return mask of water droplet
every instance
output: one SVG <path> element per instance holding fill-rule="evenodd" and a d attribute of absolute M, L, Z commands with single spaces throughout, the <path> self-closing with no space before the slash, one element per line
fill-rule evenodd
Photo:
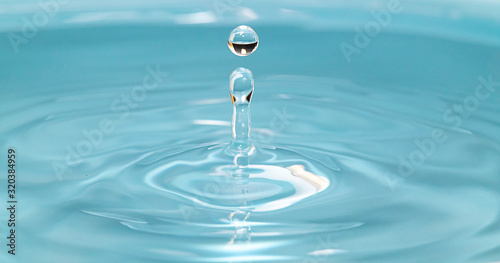
<path fill-rule="evenodd" d="M 251 27 L 243 25 L 237 27 L 230 33 L 228 41 L 228 46 L 232 52 L 236 55 L 241 56 L 246 56 L 251 54 L 257 49 L 259 41 L 257 34 Z"/>
<path fill-rule="evenodd" d="M 251 71 L 245 68 L 239 67 L 232 72 L 230 76 L 230 84 L 229 88 L 231 97 L 233 104 L 248 104 L 250 103 L 254 88 L 254 82 L 253 75 Z"/>

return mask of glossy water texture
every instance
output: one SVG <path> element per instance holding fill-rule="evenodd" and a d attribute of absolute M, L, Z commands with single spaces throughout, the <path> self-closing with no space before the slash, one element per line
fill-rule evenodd
<path fill-rule="evenodd" d="M 31 17 L 38 7 L 35 1 L 2 5 L 5 15 L 1 17 L 0 103 L 0 146 L 4 155 L 11 146 L 18 152 L 18 254 L 14 257 L 6 253 L 5 237 L 0 238 L 0 262 L 499 262 L 500 258 L 500 40 L 499 5 L 492 2 L 402 2 L 404 9 L 348 61 L 339 46 L 343 42 L 353 45 L 357 29 L 372 21 L 371 10 L 385 10 L 386 1 L 291 2 L 244 2 L 223 14 L 211 4 L 146 1 L 139 6 L 126 1 L 119 9 L 108 3 L 71 1 L 15 53 L 7 37 L 8 32 L 22 33 L 22 17 Z M 251 101 L 251 139 L 256 151 L 250 156 L 228 155 L 226 149 L 232 138 L 228 75 L 240 66 L 252 70 L 255 88 Z M 227 33 L 240 24 L 252 25 L 262 41 L 257 52 L 242 59 L 226 48 Z M 0 236 L 6 236 L 6 212 L 0 213 Z M 5 204 L 7 191 L 0 190 L 2 208 Z M 5 180 L 1 179 L 0 189 L 6 189 Z M 5 154 L 0 164 L 6 168 Z"/>

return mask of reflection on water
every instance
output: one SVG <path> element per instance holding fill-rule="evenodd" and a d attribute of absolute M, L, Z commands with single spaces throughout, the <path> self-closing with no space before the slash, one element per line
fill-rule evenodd
<path fill-rule="evenodd" d="M 348 65 L 337 45 L 343 41 L 352 41 L 355 34 L 341 22 L 352 13 L 337 10 L 293 8 L 287 13 L 295 22 L 252 25 L 264 40 L 258 52 L 239 61 L 220 40 L 236 25 L 227 18 L 227 27 L 198 26 L 114 25 L 40 30 L 18 53 L 2 53 L 0 80 L 4 95 L 0 110 L 0 142 L 4 147 L 15 146 L 19 154 L 19 191 L 22 204 L 19 214 L 19 262 L 173 262 L 409 262 L 497 262 L 499 257 L 500 223 L 499 103 L 498 88 L 467 118 L 463 118 L 460 130 L 444 125 L 443 114 L 451 105 L 463 103 L 468 96 L 473 96 L 480 76 L 500 80 L 499 64 L 500 42 L 495 24 L 467 14 L 480 5 L 461 3 L 470 6 L 460 24 L 441 23 L 443 18 L 401 14 Z M 241 65 L 252 69 L 257 87 L 252 100 L 252 135 L 255 153 L 236 161 L 225 151 L 232 131 L 227 127 L 232 105 L 227 93 L 227 73 Z M 113 120 L 115 127 L 80 162 L 70 165 L 59 181 L 51 166 L 53 162 L 65 163 L 68 149 L 87 139 L 86 135 L 106 119 Z M 417 149 L 415 141 L 425 139 L 435 129 L 444 130 L 448 138 L 407 178 L 398 174 L 399 156 L 407 156 Z M 124 111 L 115 112 L 111 105 L 142 83 L 148 65 L 160 65 L 161 70 L 169 72 L 168 77 L 124 115 Z M 308 26 L 295 27 L 300 14 L 308 14 Z M 268 2 L 263 9 L 251 8 L 261 17 L 268 13 L 258 11 L 277 4 Z M 62 13 L 54 21 L 69 19 L 76 14 Z M 1 50 L 13 50 L 8 41 L 0 41 Z M 416 33 L 390 30 L 420 28 Z M 281 122 L 284 112 L 295 117 Z M 498 13 L 494 8 L 479 13 L 492 12 L 492 17 Z M 15 23 L 22 21 L 20 16 L 11 16 Z M 349 26 L 359 20 L 352 17 Z"/>

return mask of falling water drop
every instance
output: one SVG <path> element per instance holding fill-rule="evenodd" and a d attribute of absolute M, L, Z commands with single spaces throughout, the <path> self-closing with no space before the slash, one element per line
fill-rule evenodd
<path fill-rule="evenodd" d="M 254 82 L 253 75 L 251 71 L 245 68 L 239 67 L 232 72 L 230 76 L 230 83 L 229 87 L 232 100 L 233 104 L 239 105 L 242 104 L 249 104 L 253 93 L 254 87 Z"/>
<path fill-rule="evenodd" d="M 230 34 L 228 40 L 228 46 L 232 52 L 236 55 L 241 56 L 246 56 L 251 54 L 257 49 L 259 41 L 257 34 L 251 27 L 242 25 L 235 28 Z"/>

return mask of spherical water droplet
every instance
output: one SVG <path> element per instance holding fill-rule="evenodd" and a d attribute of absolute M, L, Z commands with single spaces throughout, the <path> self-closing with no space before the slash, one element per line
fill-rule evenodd
<path fill-rule="evenodd" d="M 238 104 L 250 103 L 254 88 L 254 82 L 253 75 L 251 71 L 245 68 L 239 67 L 232 72 L 230 76 L 230 92 L 231 98 L 233 103 Z"/>
<path fill-rule="evenodd" d="M 228 46 L 232 52 L 236 55 L 241 56 L 246 56 L 252 53 L 257 49 L 259 40 L 256 32 L 249 26 L 241 25 L 236 28 L 230 33 L 228 41 Z"/>

